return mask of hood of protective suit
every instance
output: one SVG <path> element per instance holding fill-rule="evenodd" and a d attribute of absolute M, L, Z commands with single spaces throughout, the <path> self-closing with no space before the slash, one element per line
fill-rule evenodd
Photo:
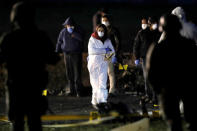
<path fill-rule="evenodd" d="M 99 37 L 97 32 L 94 32 L 94 34 L 93 32 L 91 36 L 97 39 L 102 41 L 103 43 L 107 38 L 107 36 L 105 35 L 101 38 Z"/>
<path fill-rule="evenodd" d="M 183 8 L 181 7 L 176 7 L 172 12 L 172 14 L 177 16 L 177 17 L 181 19 L 185 19 L 185 13 Z"/>
<path fill-rule="evenodd" d="M 64 26 L 67 25 L 75 26 L 75 22 L 73 18 L 72 17 L 68 17 L 62 25 Z"/>
<path fill-rule="evenodd" d="M 17 2 L 17 3 L 13 5 L 10 16 L 10 22 L 12 23 L 16 23 L 20 26 L 24 26 L 26 25 L 33 26 L 30 24 L 34 24 L 35 15 L 35 11 L 31 5 L 23 2 Z"/>
<path fill-rule="evenodd" d="M 91 36 L 99 40 L 101 40 L 101 38 L 99 37 L 97 32 L 94 32 L 94 34 L 93 32 Z"/>

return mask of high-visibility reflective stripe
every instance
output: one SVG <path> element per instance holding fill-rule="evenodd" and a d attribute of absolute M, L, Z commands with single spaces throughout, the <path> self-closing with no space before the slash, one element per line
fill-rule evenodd
<path fill-rule="evenodd" d="M 63 124 L 49 125 L 44 125 L 41 127 L 48 128 L 57 128 L 72 127 L 80 126 L 91 125 L 95 125 L 103 123 L 101 122 L 112 120 L 116 118 L 117 117 L 111 116 L 107 116 L 109 117 L 105 117 L 103 118 L 90 121 L 83 122 L 72 124 Z"/>
<path fill-rule="evenodd" d="M 99 114 L 96 112 L 90 112 L 90 115 L 46 115 L 41 117 L 41 120 L 44 121 L 54 121 L 69 120 L 92 120 L 105 118 L 107 116 L 103 116 Z M 152 111 L 148 114 L 151 114 L 148 116 L 153 117 L 160 117 L 160 110 L 154 110 L 156 111 Z M 130 117 L 144 117 L 142 116 L 147 117 L 144 115 L 139 113 L 135 113 L 133 114 L 129 114 L 125 116 Z M 9 122 L 8 118 L 5 116 L 0 116 L 0 121 L 2 121 Z M 117 114 L 117 113 L 113 113 L 109 116 L 116 117 L 121 116 Z M 26 117 L 25 118 L 26 120 Z"/>
<path fill-rule="evenodd" d="M 42 116 L 41 119 L 43 121 L 52 121 L 55 120 L 53 121 L 58 120 L 56 121 L 61 120 L 87 120 L 91 117 L 88 115 L 44 115 L 46 116 Z M 8 121 L 8 118 L 4 116 L 2 116 L 1 118 L 0 116 L 0 121 Z"/>

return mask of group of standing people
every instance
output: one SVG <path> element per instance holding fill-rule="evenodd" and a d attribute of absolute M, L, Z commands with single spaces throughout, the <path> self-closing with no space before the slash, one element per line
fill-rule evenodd
<path fill-rule="evenodd" d="M 146 67 L 145 69 L 147 73 L 146 76 L 152 87 L 158 96 L 163 114 L 171 131 L 182 131 L 182 120 L 180 110 L 180 102 L 183 102 L 184 116 L 185 120 L 189 123 L 187 128 L 191 131 L 197 130 L 195 123 L 196 113 L 193 113 L 196 111 L 196 107 L 192 105 L 195 94 L 196 80 L 194 76 L 197 72 L 197 65 L 195 61 L 194 61 L 197 57 L 197 49 L 196 40 L 197 36 L 196 33 L 197 29 L 195 25 L 191 22 L 187 22 L 183 8 L 178 7 L 173 10 L 171 14 L 166 14 L 161 17 L 159 23 L 159 29 L 162 33 L 162 34 L 159 40 L 156 44 L 152 44 L 149 49 L 146 56 Z"/>
<path fill-rule="evenodd" d="M 184 104 L 184 113 L 186 120 L 189 124 L 190 131 L 196 131 L 195 121 L 196 117 L 196 108 L 193 104 L 193 96 L 195 96 L 196 78 L 194 77 L 197 73 L 195 58 L 197 58 L 196 33 L 195 26 L 192 22 L 187 22 L 182 8 L 178 7 L 169 14 L 162 16 L 158 24 L 156 19 L 152 18 L 146 19 L 142 19 L 142 28 L 138 33 L 135 40 L 134 53 L 136 58 L 135 62 L 136 66 L 142 63 L 145 79 L 150 82 L 154 90 L 159 97 L 165 117 L 172 131 L 182 131 L 181 118 L 179 108 L 179 103 L 181 99 Z M 47 65 L 54 65 L 58 62 L 59 58 L 51 42 L 45 33 L 37 28 L 34 22 L 34 17 L 35 13 L 33 7 L 23 2 L 18 2 L 13 7 L 11 11 L 10 18 L 12 28 L 10 32 L 2 36 L 0 42 L 0 65 L 4 64 L 8 70 L 8 81 L 7 81 L 9 96 L 9 118 L 13 123 L 14 127 L 14 131 L 24 131 L 24 117 L 27 116 L 30 131 L 42 131 L 40 116 L 47 110 L 47 102 L 42 95 L 42 90 L 46 88 L 48 74 L 46 70 Z M 112 16 L 101 10 L 94 16 L 95 26 L 88 42 L 88 67 L 92 89 L 92 105 L 97 109 L 99 104 L 106 105 L 109 94 L 115 94 L 116 90 L 115 86 L 116 84 L 115 80 L 114 65 L 119 60 L 121 39 L 119 31 L 113 26 L 111 17 Z M 64 57 L 66 68 L 66 72 L 70 89 L 69 96 L 80 96 L 82 53 L 83 49 L 84 31 L 77 25 L 70 16 L 63 24 L 64 28 L 60 32 L 56 46 L 56 51 L 62 54 Z M 110 90 L 107 89 L 107 83 L 108 75 L 110 82 Z M 148 94 L 148 88 L 145 80 L 145 92 Z M 158 27 L 162 34 L 160 38 Z M 27 94 L 28 91 L 32 92 Z M 26 48 L 28 46 L 31 48 Z"/>
<path fill-rule="evenodd" d="M 101 104 L 107 103 L 108 93 L 109 93 L 110 96 L 114 96 L 116 92 L 116 87 L 115 89 L 116 82 L 115 78 L 114 65 L 118 60 L 116 56 L 118 56 L 120 49 L 120 45 L 121 41 L 120 34 L 117 28 L 113 26 L 112 20 L 112 16 L 106 13 L 109 12 L 104 9 L 100 9 L 93 17 L 93 32 L 89 40 L 88 47 L 88 68 L 90 76 L 90 81 L 92 88 L 92 103 L 94 107 L 97 107 L 97 104 L 103 103 Z M 56 51 L 64 54 L 66 69 L 67 76 L 70 90 L 70 94 L 68 95 L 75 96 L 80 96 L 80 91 L 79 87 L 81 86 L 81 77 L 80 79 L 81 71 L 81 55 L 83 50 L 83 46 L 84 32 L 79 28 L 71 17 L 70 17 L 64 22 L 63 26 L 66 28 L 63 28 L 59 35 L 58 40 L 56 47 Z M 108 92 L 107 85 L 107 80 L 109 75 L 110 87 L 109 92 Z"/>
<path fill-rule="evenodd" d="M 142 19 L 142 29 L 138 33 L 135 39 L 134 47 L 135 63 L 137 65 L 141 65 L 143 70 L 145 83 L 145 93 L 149 98 L 152 94 L 153 100 L 157 100 L 157 95 L 158 97 L 163 114 L 171 131 L 182 131 L 182 121 L 180 113 L 180 103 L 183 102 L 184 115 L 185 119 L 188 123 L 188 130 L 195 131 L 196 129 L 195 123 L 196 113 L 192 113 L 196 110 L 192 103 L 195 90 L 196 82 L 195 84 L 196 78 L 192 77 L 197 73 L 197 66 L 195 61 L 193 60 L 197 58 L 197 47 L 196 43 L 197 35 L 197 27 L 191 21 L 187 21 L 185 13 L 182 7 L 176 7 L 170 14 L 166 14 L 160 17 L 159 24 L 157 24 L 157 21 L 153 21 L 152 23 L 150 19 Z"/>
<path fill-rule="evenodd" d="M 75 96 L 79 97 L 81 94 L 80 95 L 81 81 L 81 74 L 82 56 L 83 46 L 84 36 L 84 32 L 75 22 L 72 17 L 68 17 L 64 23 L 63 22 L 63 27 L 64 27 L 61 31 L 58 38 L 56 46 L 56 51 L 58 54 L 59 52 L 61 56 L 64 56 L 64 60 L 65 64 L 67 78 L 68 84 L 69 90 L 70 88 L 70 94 L 69 92 L 68 96 Z"/>

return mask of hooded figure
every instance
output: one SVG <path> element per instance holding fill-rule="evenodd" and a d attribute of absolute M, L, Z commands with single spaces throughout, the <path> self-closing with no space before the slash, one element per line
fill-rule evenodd
<path fill-rule="evenodd" d="M 56 52 L 65 54 L 64 55 L 64 60 L 66 68 L 66 72 L 68 83 L 68 88 L 70 89 L 70 93 L 67 94 L 70 96 L 80 96 L 80 87 L 82 86 L 81 83 L 81 75 L 82 57 L 83 46 L 84 32 L 76 24 L 72 17 L 68 17 L 64 23 L 63 24 L 64 28 L 61 31 L 58 38 L 56 48 Z"/>
<path fill-rule="evenodd" d="M 15 4 L 14 4 L 12 8 L 12 10 L 10 16 L 10 20 L 13 25 L 16 26 L 25 27 L 23 26 L 36 25 L 34 24 L 35 20 L 35 11 L 33 7 L 28 5 L 29 6 L 24 5 L 24 3 L 23 2 L 19 2 Z"/>
<path fill-rule="evenodd" d="M 27 116 L 29 129 L 31 131 L 42 131 L 40 116 L 46 111 L 47 107 L 47 102 L 42 95 L 43 88 L 44 90 L 48 82 L 48 74 L 46 70 L 46 64 L 56 64 L 59 58 L 54 51 L 54 47 L 50 40 L 44 32 L 37 29 L 34 23 L 34 11 L 31 5 L 25 3 L 19 2 L 14 5 L 11 11 L 10 19 L 13 26 L 12 30 L 8 33 L 4 34 L 1 38 L 0 45 L 0 64 L 5 63 L 8 71 L 8 78 L 7 82 L 9 98 L 9 118 L 13 123 L 14 131 L 24 131 L 24 116 Z"/>
<path fill-rule="evenodd" d="M 197 64 L 195 61 L 197 57 L 197 47 L 193 41 L 185 38 L 181 36 L 179 32 L 181 29 L 181 24 L 179 20 L 176 16 L 170 14 L 170 15 L 161 16 L 163 20 L 160 20 L 160 24 L 162 25 L 163 31 L 165 34 L 165 38 L 159 43 L 161 44 L 152 45 L 149 49 L 147 56 L 146 71 L 147 69 L 148 79 L 152 86 L 159 96 L 161 106 L 167 122 L 171 130 L 172 131 L 182 131 L 182 127 L 181 118 L 179 107 L 179 102 L 183 100 L 184 108 L 184 116 L 186 121 L 190 124 L 189 127 L 191 131 L 196 131 L 196 113 L 192 113 L 197 110 L 195 105 L 193 107 L 193 101 L 196 94 L 195 88 L 197 85 L 197 79 L 195 76 L 197 73 Z"/>
<path fill-rule="evenodd" d="M 152 42 L 157 43 L 161 35 L 161 34 L 158 29 L 158 21 L 156 17 L 149 17 L 148 22 L 149 20 L 151 34 L 152 40 Z"/>
<path fill-rule="evenodd" d="M 62 25 L 65 26 L 67 25 L 74 26 L 76 25 L 75 22 L 72 17 L 68 17 Z"/>
<path fill-rule="evenodd" d="M 107 87 L 108 71 L 108 62 L 105 58 L 108 56 L 105 54 L 110 54 L 114 56 L 114 49 L 112 45 L 111 40 L 107 38 L 107 28 L 105 27 L 106 26 L 102 24 L 97 27 L 97 32 L 94 32 L 91 36 L 89 40 L 88 47 L 89 60 L 88 61 L 88 68 L 90 76 L 90 82 L 92 86 L 92 103 L 94 107 L 102 103 L 107 103 L 108 93 Z"/>
<path fill-rule="evenodd" d="M 181 35 L 186 38 L 194 40 L 197 45 L 197 26 L 191 22 L 187 21 L 185 14 L 185 13 L 182 7 L 176 7 L 172 12 L 172 14 L 177 16 L 179 19 L 182 25 L 182 30 L 180 32 Z"/>

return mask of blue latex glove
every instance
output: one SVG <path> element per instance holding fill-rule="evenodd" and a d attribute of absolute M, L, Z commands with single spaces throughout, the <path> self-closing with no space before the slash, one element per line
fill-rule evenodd
<path fill-rule="evenodd" d="M 106 48 L 105 49 L 107 54 L 111 51 L 113 51 L 108 47 Z"/>
<path fill-rule="evenodd" d="M 113 64 L 117 63 L 117 58 L 116 57 L 112 57 L 112 62 Z"/>
<path fill-rule="evenodd" d="M 135 59 L 135 64 L 137 67 L 140 63 L 140 60 L 138 59 L 136 61 Z"/>

